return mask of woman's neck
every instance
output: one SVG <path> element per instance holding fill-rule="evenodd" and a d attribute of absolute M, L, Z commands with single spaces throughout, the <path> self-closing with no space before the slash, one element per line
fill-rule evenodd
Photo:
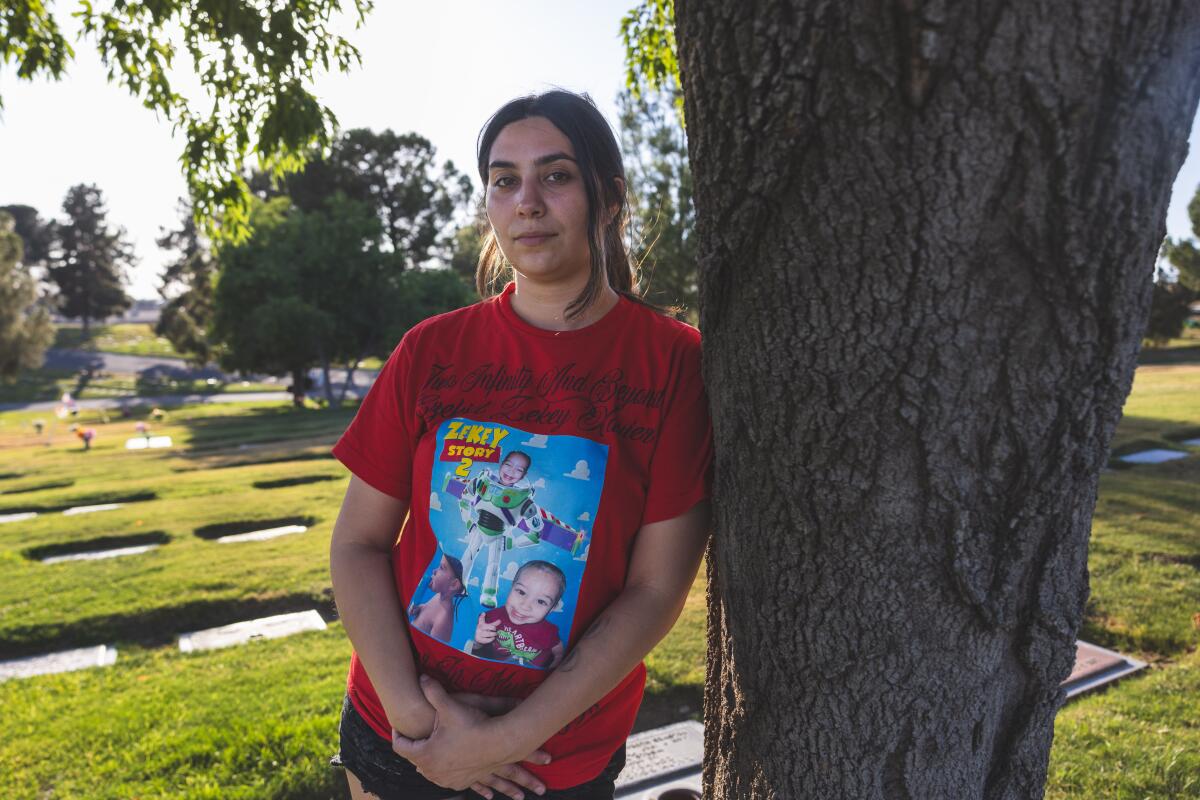
<path fill-rule="evenodd" d="M 617 304 L 619 296 L 605 280 L 595 301 L 581 313 L 568 319 L 566 308 L 583 291 L 583 285 L 554 285 L 550 286 L 533 284 L 517 275 L 515 290 L 511 298 L 511 307 L 520 318 L 532 325 L 542 329 L 564 331 L 582 328 L 597 322 Z"/>

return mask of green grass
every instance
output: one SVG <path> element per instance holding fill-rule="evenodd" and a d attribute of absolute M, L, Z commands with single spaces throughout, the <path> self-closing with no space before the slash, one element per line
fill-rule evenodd
<path fill-rule="evenodd" d="M 61 325 L 57 327 L 53 347 L 66 349 L 148 356 L 182 357 L 167 339 L 155 335 L 152 325 L 145 323 L 122 323 L 109 325 L 93 325 L 86 337 L 81 327 L 74 325 Z"/>
<path fill-rule="evenodd" d="M 0 524 L 0 658 L 64 647 L 116 642 L 121 656 L 115 668 L 0 683 L 0 774 L 4 774 L 4 798 L 344 798 L 342 778 L 326 764 L 336 745 L 336 721 L 349 650 L 341 628 L 204 654 L 181 655 L 173 644 L 178 633 L 269 613 L 313 607 L 331 611 L 326 549 L 347 476 L 326 452 L 354 411 L 292 410 L 285 404 L 195 405 L 153 422 L 143 408 L 128 420 L 86 411 L 76 420 L 98 430 L 93 449 L 86 453 L 53 413 L 0 413 L 0 513 L 25 507 L 51 508 L 139 494 L 153 496 L 116 511 L 69 517 L 50 511 L 27 523 Z M 1058 716 L 1047 798 L 1200 797 L 1200 726 L 1193 708 L 1200 691 L 1200 507 L 1200 455 L 1185 460 L 1106 472 L 1101 478 L 1089 563 L 1092 591 L 1082 638 L 1151 660 L 1149 671 L 1068 705 Z M 678 625 L 647 659 L 649 678 L 639 729 L 699 715 L 704 673 L 705 613 L 703 576 L 693 588 Z M 1170 446 L 1200 430 L 1200 366 L 1169 365 L 1140 368 L 1115 447 Z M 308 532 L 265 542 L 223 546 L 211 540 L 214 526 L 237 521 L 271 523 L 287 516 L 312 521 Z M 163 542 L 157 551 L 124 559 L 44 565 L 34 559 L 90 546 L 135 541 Z M 127 452 L 123 445 L 139 420 L 174 439 L 172 450 Z M 40 437 L 31 426 L 35 417 L 48 425 Z"/>
<path fill-rule="evenodd" d="M 170 435 L 180 451 L 125 451 L 124 440 L 135 435 L 134 419 L 95 425 L 97 435 L 91 451 L 83 452 L 58 423 L 43 437 L 51 442 L 28 456 L 31 475 L 3 482 L 6 493 L 30 486 L 35 490 L 0 496 L 0 513 L 116 501 L 137 494 L 154 496 L 116 510 L 67 518 L 49 512 L 27 522 L 0 525 L 0 653 L 12 657 L 73 645 L 99 644 L 117 639 L 162 638 L 187 630 L 235 621 L 251 613 L 269 613 L 328 602 L 328 576 L 325 562 L 332 522 L 347 480 L 345 470 L 332 459 L 288 461 L 232 467 L 242 461 L 302 456 L 327 448 L 346 423 L 350 412 L 292 412 L 287 406 L 276 409 L 234 408 L 231 416 L 214 417 L 210 407 L 171 414 L 165 424 L 151 423 L 151 433 Z M 44 566 L 28 557 L 29 551 L 106 537 L 133 536 L 153 530 L 167 535 L 168 545 L 140 557 Z M 196 536 L 196 530 L 219 522 L 265 520 L 296 515 L 313 516 L 315 525 L 303 535 L 238 547 L 219 545 Z M 38 438 L 31 430 L 0 434 L 0 444 Z M 329 480 L 279 488 L 255 488 L 300 477 Z M 187 469 L 190 461 L 209 466 L 226 465 L 225 469 Z M 36 491 L 37 484 L 70 484 Z"/>
<path fill-rule="evenodd" d="M 1128 679 L 1105 692 L 1081 698 L 1062 710 L 1057 719 L 1046 796 L 1047 800 L 1077 800 L 1081 798 L 1112 798 L 1116 800 L 1159 800 L 1200 797 L 1200 716 L 1195 713 L 1200 692 L 1200 653 L 1194 651 L 1174 663 L 1155 668 L 1150 674 Z"/>
<path fill-rule="evenodd" d="M 0 707 L 5 708 L 0 757 L 4 798 L 89 798 L 118 800 L 160 798 L 197 798 L 261 800 L 265 798 L 345 798 L 344 779 L 327 765 L 337 746 L 337 722 L 350 648 L 339 624 L 327 630 L 198 654 L 182 654 L 175 648 L 121 647 L 115 667 L 0 684 Z"/>

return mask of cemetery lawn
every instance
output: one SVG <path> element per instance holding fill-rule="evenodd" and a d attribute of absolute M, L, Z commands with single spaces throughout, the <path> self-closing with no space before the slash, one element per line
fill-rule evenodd
<path fill-rule="evenodd" d="M 155 334 L 152 325 L 145 323 L 121 323 L 109 325 L 92 325 L 86 337 L 80 325 L 58 325 L 55 332 L 54 348 L 148 356 L 182 357 L 168 340 Z"/>
<path fill-rule="evenodd" d="M 329 537 L 348 475 L 327 453 L 354 410 L 293 410 L 283 403 L 203 405 L 172 411 L 164 423 L 140 417 L 102 423 L 97 412 L 83 412 L 80 421 L 97 429 L 93 450 L 85 453 L 53 414 L 0 413 L 0 514 L 40 509 L 34 520 L 0 524 L 0 659 L 94 644 L 116 644 L 120 656 L 113 667 L 0 683 L 0 769 L 7 798 L 344 798 L 344 779 L 326 765 L 336 746 L 336 726 L 350 648 L 332 611 L 327 564 Z M 1066 706 L 1058 717 L 1047 798 L 1200 797 L 1200 724 L 1193 709 L 1200 688 L 1200 519 L 1200 447 L 1184 460 L 1105 472 L 1102 478 L 1090 560 L 1092 596 L 1081 638 L 1151 661 L 1151 669 Z M 1200 377 L 1200 365 L 1141 367 L 1115 445 L 1123 453 L 1149 446 L 1183 449 L 1182 439 L 1200 435 Z M 704 575 L 694 585 L 679 623 L 647 660 L 650 681 L 639 728 L 699 717 L 704 671 Z M 328 630 L 205 653 L 182 654 L 174 644 L 179 633 L 254 617 L 315 607 L 331 622 Z M 306 533 L 244 544 L 216 544 L 223 522 L 269 527 L 296 521 L 310 526 Z M 132 542 L 160 543 L 150 553 L 100 561 L 41 564 L 35 559 L 84 547 L 109 548 Z M 174 441 L 170 450 L 125 451 L 139 419 Z M 63 517 L 62 507 L 123 500 L 122 509 Z M 40 438 L 30 427 L 35 417 L 49 425 Z"/>

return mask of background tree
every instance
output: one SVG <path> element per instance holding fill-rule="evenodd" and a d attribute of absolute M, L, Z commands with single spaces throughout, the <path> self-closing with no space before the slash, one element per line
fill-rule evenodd
<path fill-rule="evenodd" d="M 1087 596 L 1087 545 L 1098 480 L 1136 365 L 1171 186 L 1183 158 L 1200 91 L 1200 7 L 1161 0 L 1132 4 L 1023 0 L 1003 4 L 878 4 L 765 0 L 749 15 L 720 0 L 679 0 L 676 28 L 696 203 L 705 376 L 714 420 L 716 531 L 709 560 L 709 671 L 706 687 L 706 797 L 1026 798 L 1042 796 L 1053 729 Z M 667 41 L 670 2 L 650 0 L 626 26 L 633 44 Z M 670 59 L 642 57 L 632 68 L 656 70 Z"/>
<path fill-rule="evenodd" d="M 469 224 L 463 225 L 456 230 L 451 240 L 450 251 L 447 267 L 462 278 L 471 287 L 475 287 L 475 275 L 482 247 L 482 237 L 480 232 L 486 223 L 481 219 Z"/>
<path fill-rule="evenodd" d="M 44 266 L 49 257 L 55 235 L 53 221 L 44 221 L 34 207 L 23 205 L 0 206 L 0 211 L 7 212 L 12 218 L 15 233 L 22 239 L 24 250 L 22 261 L 26 267 L 39 267 Z"/>
<path fill-rule="evenodd" d="M 224 245 L 218 251 L 219 274 L 214 301 L 212 340 L 219 345 L 219 362 L 224 369 L 291 375 L 295 405 L 302 404 L 308 371 L 322 362 L 329 363 L 339 348 L 335 336 L 336 320 L 321 300 L 341 297 L 365 261 L 377 259 L 378 222 L 362 205 L 344 201 L 334 202 L 330 214 L 309 214 L 292 208 L 286 197 L 254 202 L 251 211 L 252 234 L 244 243 Z"/>
<path fill-rule="evenodd" d="M 320 69 L 347 72 L 360 61 L 358 51 L 342 37 L 331 33 L 330 21 L 345 5 L 361 24 L 373 5 L 369 0 L 312 0 L 302 3 L 211 2 L 207 0 L 161 0 L 151 3 L 79 1 L 72 13 L 108 68 L 110 81 L 123 86 L 146 107 L 174 123 L 186 138 L 181 160 L 199 220 L 217 219 L 223 210 L 227 231 L 244 235 L 249 195 L 244 177 L 251 154 L 279 170 L 300 168 L 305 153 L 328 146 L 336 121 L 332 111 L 318 102 L 309 90 Z M 14 65 L 17 79 L 62 78 L 73 55 L 52 6 L 41 1 L 0 4 L 0 66 Z M 188 99 L 172 81 L 174 62 L 183 50 L 205 96 Z"/>
<path fill-rule="evenodd" d="M 470 302 L 464 284 L 450 272 L 438 277 L 418 271 L 407 277 L 397 263 L 398 255 L 382 250 L 383 225 L 370 206 L 336 193 L 319 212 L 292 207 L 286 197 L 254 202 L 251 236 L 241 244 L 225 244 L 218 249 L 219 274 L 215 293 L 211 338 L 218 346 L 219 363 L 227 369 L 291 375 L 296 405 L 302 402 L 308 371 L 316 366 L 322 369 L 325 398 L 332 405 L 340 404 L 358 363 L 369 355 L 386 355 L 406 328 L 424 317 Z M 343 364 L 348 371 L 341 393 L 335 393 L 330 371 Z"/>
<path fill-rule="evenodd" d="M 624 91 L 618 98 L 624 159 L 630 186 L 637 244 L 634 254 L 641 266 L 641 279 L 646 288 L 646 297 L 655 304 L 677 307 L 694 323 L 698 317 L 697 300 L 696 249 L 693 235 L 695 220 L 692 196 L 692 178 L 687 155 L 687 141 L 677 110 L 677 99 L 683 96 L 676 82 L 670 81 L 662 90 Z"/>
<path fill-rule="evenodd" d="M 132 247 L 126 240 L 123 230 L 111 230 L 107 223 L 102 194 L 96 186 L 80 184 L 69 188 L 63 206 L 64 220 L 55 225 L 55 239 L 48 266 L 50 278 L 58 288 L 58 308 L 65 316 L 80 319 L 86 336 L 92 321 L 124 312 L 132 302 L 122 287 L 128 282 L 127 271 L 134 263 Z"/>
<path fill-rule="evenodd" d="M 42 364 L 45 350 L 53 340 L 54 332 L 49 313 L 39 298 L 37 284 L 23 263 L 23 241 L 16 233 L 13 215 L 0 209 L 0 379 L 11 382 L 21 370 L 37 368 Z"/>
<path fill-rule="evenodd" d="M 385 248 L 397 255 L 397 265 L 405 269 L 428 265 L 432 258 L 448 256 L 448 240 L 454 219 L 463 216 L 471 200 L 473 189 L 471 181 L 448 160 L 439 168 L 436 163 L 436 150 L 426 138 L 415 133 L 397 134 L 389 129 L 379 132 L 366 129 L 351 129 L 337 137 L 327 158 L 313 158 L 302 172 L 287 177 L 286 190 L 296 206 L 310 212 L 323 210 L 326 199 L 336 192 L 369 205 L 379 213 L 385 236 Z"/>
<path fill-rule="evenodd" d="M 204 366 L 212 360 L 214 354 L 206 334 L 212 319 L 214 284 L 216 265 L 205 237 L 198 230 L 190 204 L 182 199 L 179 204 L 181 220 L 179 229 L 165 232 L 155 241 L 160 248 L 176 252 L 176 258 L 165 266 L 158 291 L 164 302 L 155 329 L 156 335 L 167 338 L 176 350 L 197 366 Z"/>
<path fill-rule="evenodd" d="M 1155 279 L 1144 338 L 1149 346 L 1164 347 L 1173 339 L 1180 337 L 1190 316 L 1190 304 L 1199 297 L 1197 293 L 1184 286 L 1181 282 Z"/>
<path fill-rule="evenodd" d="M 1179 283 L 1194 292 L 1200 292 L 1200 250 L 1197 246 L 1195 238 L 1190 239 L 1172 240 L 1168 238 L 1164 244 L 1163 251 L 1168 261 L 1178 272 Z M 1200 186 L 1187 207 L 1194 237 L 1200 238 Z"/>

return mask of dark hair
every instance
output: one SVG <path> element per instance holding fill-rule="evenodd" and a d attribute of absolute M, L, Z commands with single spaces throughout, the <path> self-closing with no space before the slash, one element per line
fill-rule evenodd
<path fill-rule="evenodd" d="M 460 591 L 454 595 L 453 605 L 454 619 L 456 619 L 458 607 L 464 598 L 468 596 L 463 577 L 463 566 L 461 560 L 444 551 L 443 550 L 442 554 L 454 575 L 460 584 Z"/>
<path fill-rule="evenodd" d="M 543 93 L 517 98 L 504 105 L 485 124 L 477 140 L 478 171 L 486 192 L 488 182 L 488 163 L 493 143 L 502 130 L 511 123 L 533 117 L 544 117 L 563 133 L 571 143 L 584 185 L 588 203 L 588 237 L 591 267 L 588 281 L 584 289 L 566 308 L 566 318 L 572 318 L 585 311 L 599 296 L 604 275 L 615 292 L 642 303 L 636 288 L 636 269 L 625 243 L 625 232 L 629 216 L 625 173 L 620 150 L 612 130 L 589 96 L 556 89 Z M 494 295 L 505 278 L 505 262 L 494 233 L 488 229 L 484 239 L 476 272 L 476 285 L 481 297 Z M 608 210 L 614 207 L 618 210 L 608 220 Z"/>
<path fill-rule="evenodd" d="M 559 583 L 559 591 L 557 600 L 561 600 L 566 588 L 566 579 L 562 570 L 552 563 L 547 561 L 539 560 L 531 560 L 522 565 L 514 576 L 514 583 L 518 580 L 523 572 L 528 569 L 537 569 L 550 575 L 558 579 Z"/>

